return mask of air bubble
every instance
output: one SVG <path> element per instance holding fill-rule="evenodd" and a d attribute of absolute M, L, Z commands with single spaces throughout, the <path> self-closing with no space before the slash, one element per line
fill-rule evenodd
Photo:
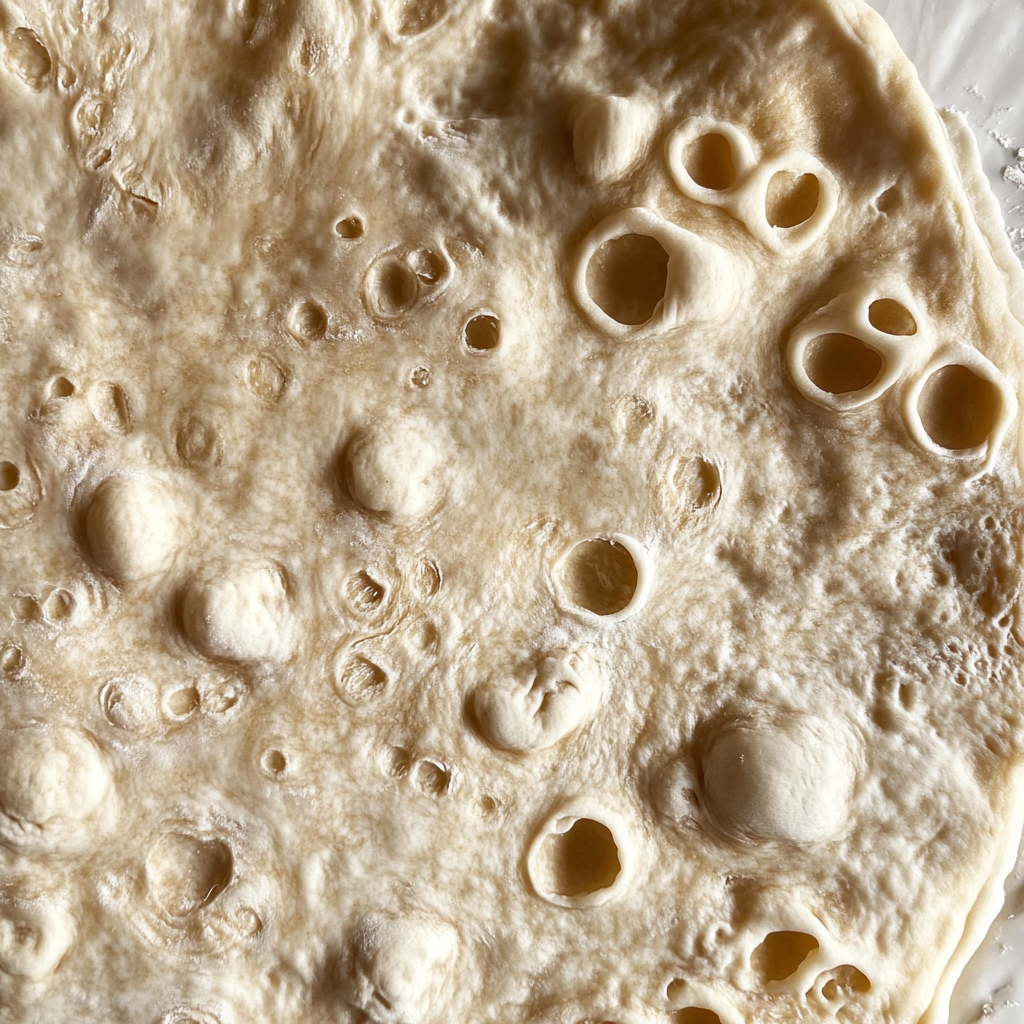
<path fill-rule="evenodd" d="M 16 621 L 25 622 L 35 621 L 39 618 L 41 613 L 39 604 L 35 597 L 25 594 L 14 594 L 12 601 L 12 614 Z"/>
<path fill-rule="evenodd" d="M 14 643 L 6 642 L 0 646 L 0 672 L 9 677 L 17 675 L 24 668 L 25 658 L 22 649 Z"/>
<path fill-rule="evenodd" d="M 288 313 L 287 326 L 290 334 L 303 345 L 322 340 L 326 335 L 329 325 L 329 319 L 326 310 L 318 303 L 310 299 L 303 299 L 295 302 Z"/>
<path fill-rule="evenodd" d="M 817 388 L 830 394 L 847 394 L 865 389 L 876 380 L 883 367 L 882 357 L 874 350 L 855 337 L 840 333 L 832 333 L 818 336 L 806 346 L 804 368 L 808 377 Z"/>
<path fill-rule="evenodd" d="M 950 450 L 965 450 L 975 448 L 985 443 L 991 432 L 999 410 L 1000 392 L 993 383 L 978 376 L 966 366 L 953 364 L 943 367 L 931 375 L 921 391 L 918 401 L 918 410 L 924 430 L 937 446 Z"/>
<path fill-rule="evenodd" d="M 765 982 L 782 981 L 792 976 L 797 971 L 808 955 L 819 948 L 818 940 L 809 934 L 793 931 L 779 931 L 768 934 L 763 941 L 751 954 L 751 967 Z"/>
<path fill-rule="evenodd" d="M 183 719 L 188 717 L 200 707 L 201 699 L 198 690 L 194 687 L 183 687 L 173 691 L 167 695 L 164 703 L 168 714 L 177 719 Z"/>
<path fill-rule="evenodd" d="M 378 259 L 368 270 L 364 284 L 364 296 L 370 312 L 375 315 L 387 319 L 399 316 L 411 309 L 419 297 L 419 278 L 404 260 L 394 254 L 388 254 Z"/>
<path fill-rule="evenodd" d="M 55 623 L 60 623 L 68 620 L 74 611 L 75 603 L 74 599 L 68 591 L 61 589 L 54 589 L 47 597 L 43 603 L 42 608 L 43 615 L 48 622 Z"/>
<path fill-rule="evenodd" d="M 254 395 L 268 406 L 276 404 L 280 399 L 287 382 L 286 374 L 273 358 L 265 353 L 250 360 L 246 368 L 245 379 L 247 386 Z"/>
<path fill-rule="evenodd" d="M 262 770 L 269 776 L 274 777 L 278 777 L 284 773 L 288 766 L 288 760 L 285 754 L 281 750 L 274 748 L 270 748 L 263 753 L 260 762 Z"/>
<path fill-rule="evenodd" d="M 349 240 L 355 240 L 361 238 L 364 234 L 364 225 L 361 219 L 357 216 L 352 216 L 341 219 L 335 224 L 335 231 L 342 239 Z"/>
<path fill-rule="evenodd" d="M 604 242 L 592 256 L 586 270 L 586 288 L 593 302 L 610 318 L 621 324 L 635 326 L 648 323 L 666 294 L 668 275 L 668 254 L 660 242 L 648 235 L 634 233 L 622 235 Z"/>
<path fill-rule="evenodd" d="M 730 722 L 718 731 L 702 757 L 702 803 L 714 824 L 727 835 L 746 842 L 768 841 L 807 844 L 831 840 L 845 824 L 856 775 L 854 751 L 841 730 L 809 716 L 784 716 L 773 722 Z"/>
<path fill-rule="evenodd" d="M 771 226 L 785 229 L 795 227 L 807 221 L 815 212 L 819 203 L 820 187 L 818 179 L 814 174 L 779 171 L 769 181 L 765 202 L 765 212 L 768 222 Z"/>
<path fill-rule="evenodd" d="M 388 9 L 390 24 L 395 35 L 405 38 L 421 35 L 441 21 L 447 13 L 449 0 L 390 0 Z"/>
<path fill-rule="evenodd" d="M 395 778 L 402 778 L 407 775 L 412 763 L 412 757 L 406 749 L 399 747 L 389 747 L 382 756 L 382 767 L 386 775 Z"/>
<path fill-rule="evenodd" d="M 431 372 L 429 367 L 425 366 L 419 366 L 412 369 L 409 376 L 410 384 L 414 387 L 423 389 L 429 385 L 431 378 Z"/>
<path fill-rule="evenodd" d="M 195 413 L 188 413 L 177 429 L 175 436 L 175 449 L 178 457 L 183 464 L 191 468 L 202 468 L 218 464 L 222 457 L 222 449 L 220 439 L 215 428 Z"/>
<path fill-rule="evenodd" d="M 601 538 L 584 541 L 571 550 L 562 568 L 562 582 L 567 595 L 573 603 L 597 615 L 606 616 L 623 611 L 632 601 L 637 589 L 639 576 L 633 557 L 624 545 L 613 540 Z"/>
<path fill-rule="evenodd" d="M 352 707 L 359 707 L 381 697 L 388 686 L 388 676 L 385 670 L 369 659 L 359 654 L 350 653 L 337 658 L 334 674 L 334 688 L 341 701 Z"/>
<path fill-rule="evenodd" d="M 421 561 L 417 564 L 412 577 L 412 584 L 418 596 L 425 601 L 435 597 L 442 585 L 442 577 L 440 568 L 436 561 L 428 558 Z"/>
<path fill-rule="evenodd" d="M 7 34 L 6 41 L 8 63 L 23 81 L 33 90 L 41 91 L 46 85 L 52 69 L 52 62 L 48 51 L 35 32 L 26 27 L 20 27 Z"/>
<path fill-rule="evenodd" d="M 50 381 L 49 388 L 49 397 L 56 399 L 61 399 L 69 397 L 75 393 L 75 385 L 67 378 L 63 376 L 57 376 Z"/>
<path fill-rule="evenodd" d="M 873 301 L 870 305 L 868 311 L 868 318 L 870 323 L 875 329 L 887 334 L 898 336 L 911 336 L 917 333 L 917 324 L 912 314 L 901 303 L 889 298 L 884 298 Z"/>
<path fill-rule="evenodd" d="M 179 832 L 170 832 L 161 837 L 151 850 L 146 859 L 145 872 L 150 895 L 167 914 L 173 917 L 184 917 L 209 904 L 221 894 L 231 881 L 233 870 L 233 856 L 227 844 L 217 839 L 205 839 Z"/>
<path fill-rule="evenodd" d="M 679 459 L 670 475 L 670 486 L 678 504 L 685 511 L 698 511 L 712 507 L 719 501 L 722 491 L 722 482 L 720 470 L 712 462 L 700 457 Z"/>
<path fill-rule="evenodd" d="M 500 340 L 500 324 L 498 318 L 491 314 L 482 313 L 474 316 L 466 325 L 464 329 L 464 338 L 466 346 L 475 351 L 481 352 L 494 350 L 498 347 Z"/>
<path fill-rule="evenodd" d="M 372 613 L 380 608 L 385 598 L 386 592 L 384 586 L 376 581 L 365 571 L 359 571 L 348 578 L 345 584 L 345 596 L 348 603 L 357 613 L 366 614 Z"/>
<path fill-rule="evenodd" d="M 735 183 L 736 175 L 731 145 L 724 135 L 712 132 L 696 139 L 685 149 L 684 166 L 691 179 L 699 186 L 716 191 L 721 191 L 729 188 Z"/>
<path fill-rule="evenodd" d="M 108 432 L 118 435 L 127 435 L 132 429 L 132 412 L 127 398 L 121 386 L 111 381 L 101 381 L 91 388 L 89 394 L 89 404 L 96 419 Z"/>
<path fill-rule="evenodd" d="M 879 194 L 875 201 L 876 210 L 884 214 L 889 214 L 895 212 L 902 204 L 902 196 L 900 190 L 894 186 L 886 189 Z"/>
<path fill-rule="evenodd" d="M 443 796 L 448 790 L 451 784 L 451 772 L 442 765 L 432 760 L 425 759 L 417 762 L 412 775 L 413 784 L 423 793 L 432 796 Z"/>
<path fill-rule="evenodd" d="M 411 253 L 407 261 L 412 270 L 423 284 L 432 286 L 442 280 L 447 269 L 447 264 L 444 258 L 433 250 L 424 248 Z"/>
<path fill-rule="evenodd" d="M 0 492 L 6 492 L 11 491 L 17 488 L 21 478 L 21 474 L 18 466 L 12 462 L 6 461 L 0 461 Z"/>

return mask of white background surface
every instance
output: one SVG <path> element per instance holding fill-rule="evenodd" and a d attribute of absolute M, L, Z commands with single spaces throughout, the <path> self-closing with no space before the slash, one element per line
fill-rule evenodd
<path fill-rule="evenodd" d="M 983 165 L 997 197 L 1016 253 L 1024 261 L 1024 0 L 868 0 L 888 22 L 903 49 L 917 66 L 920 79 L 936 106 L 955 108 L 966 116 L 978 140 Z M 981 1020 L 995 1024 L 1024 1024 L 1024 857 L 1007 883 L 1008 896 L 1006 906 L 959 984 L 952 1000 L 951 1024 L 966 1024 Z"/>

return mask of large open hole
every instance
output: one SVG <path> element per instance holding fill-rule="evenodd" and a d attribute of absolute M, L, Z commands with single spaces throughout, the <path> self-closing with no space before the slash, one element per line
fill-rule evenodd
<path fill-rule="evenodd" d="M 675 1024 L 722 1024 L 719 1015 L 715 1012 L 706 1008 L 692 1007 L 687 1007 L 676 1012 L 672 1017 Z"/>
<path fill-rule="evenodd" d="M 818 204 L 820 188 L 817 177 L 809 173 L 800 174 L 788 171 L 779 171 L 770 179 L 766 194 L 766 217 L 771 227 L 788 228 L 794 227 L 808 220 L 814 213 Z"/>
<path fill-rule="evenodd" d="M 808 346 L 805 354 L 804 369 L 812 383 L 821 390 L 831 394 L 844 394 L 859 391 L 869 386 L 877 377 L 882 368 L 882 359 L 880 355 L 857 338 L 841 333 L 831 333 L 814 338 Z"/>
<path fill-rule="evenodd" d="M 768 934 L 764 940 L 751 954 L 751 967 L 766 981 L 781 981 L 795 973 L 810 953 L 818 948 L 819 942 L 809 934 L 792 931 L 779 931 Z"/>
<path fill-rule="evenodd" d="M 638 572 L 634 561 L 628 550 L 622 545 L 608 539 L 595 539 L 581 542 L 569 554 L 564 564 L 563 579 L 567 594 L 574 603 L 598 615 L 611 615 L 623 610 L 631 601 L 638 585 Z"/>
<path fill-rule="evenodd" d="M 489 351 L 498 347 L 500 336 L 500 325 L 498 320 L 495 316 L 488 314 L 478 314 L 467 323 L 464 332 L 465 342 L 468 347 L 477 351 Z"/>
<path fill-rule="evenodd" d="M 621 870 L 617 847 L 610 829 L 600 822 L 587 818 L 579 818 L 565 833 L 551 833 L 544 840 L 541 855 L 539 884 L 548 891 L 569 898 L 586 895 L 612 886 Z"/>
<path fill-rule="evenodd" d="M 895 300 L 887 298 L 874 300 L 869 306 L 868 315 L 870 324 L 881 332 L 897 336 L 910 336 L 917 333 L 917 324 L 912 314 L 901 304 Z"/>
<path fill-rule="evenodd" d="M 0 491 L 4 492 L 14 490 L 18 485 L 20 481 L 20 471 L 18 466 L 8 461 L 0 461 Z"/>
<path fill-rule="evenodd" d="M 727 138 L 721 134 L 712 133 L 697 138 L 688 145 L 684 160 L 686 171 L 694 182 L 702 187 L 717 191 L 727 189 L 735 183 L 736 175 L 731 146 Z"/>
<path fill-rule="evenodd" d="M 648 235 L 628 234 L 607 241 L 596 250 L 587 267 L 586 282 L 588 292 L 595 303 L 612 319 L 624 325 L 640 325 L 650 320 L 658 304 L 664 297 L 667 285 L 668 253 L 656 239 Z"/>
<path fill-rule="evenodd" d="M 1000 398 L 998 389 L 993 383 L 978 376 L 966 366 L 955 364 L 938 369 L 925 383 L 918 400 L 918 410 L 924 430 L 936 445 L 951 450 L 962 450 L 978 447 L 986 441 L 993 427 L 999 406 Z"/>

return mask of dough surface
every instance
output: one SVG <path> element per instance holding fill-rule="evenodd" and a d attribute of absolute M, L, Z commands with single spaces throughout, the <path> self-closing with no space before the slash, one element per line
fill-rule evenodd
<path fill-rule="evenodd" d="M 943 1024 L 951 987 L 998 909 L 1024 817 L 1021 550 L 1021 275 L 993 222 L 963 121 L 935 113 L 883 22 L 858 0 L 519 0 L 0 1 L 0 1024 L 103 1020 L 128 1024 L 769 1024 Z"/>

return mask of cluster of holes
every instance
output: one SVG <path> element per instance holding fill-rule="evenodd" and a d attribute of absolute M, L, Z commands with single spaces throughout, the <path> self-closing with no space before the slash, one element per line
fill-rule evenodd
<path fill-rule="evenodd" d="M 621 871 L 619 853 L 614 837 L 608 826 L 591 818 L 580 817 L 564 833 L 551 832 L 544 839 L 533 869 L 533 879 L 540 889 L 570 899 L 588 895 L 613 886 Z"/>
<path fill-rule="evenodd" d="M 632 233 L 610 239 L 598 247 L 587 265 L 586 276 L 587 291 L 596 305 L 611 319 L 623 325 L 638 326 L 649 322 L 666 293 L 668 277 L 668 253 L 659 241 L 649 235 Z"/>
<path fill-rule="evenodd" d="M 386 253 L 373 262 L 367 272 L 364 282 L 364 296 L 371 313 L 386 319 L 392 319 L 410 311 L 424 294 L 428 294 L 440 286 L 450 272 L 450 265 L 446 257 L 433 249 L 424 247 L 402 255 L 397 252 Z"/>
<path fill-rule="evenodd" d="M 409 751 L 403 747 L 393 746 L 387 748 L 381 756 L 381 766 L 386 776 L 397 779 L 409 778 L 412 783 L 422 794 L 433 797 L 440 797 L 448 794 L 452 784 L 452 770 L 440 762 L 431 758 L 415 759 Z"/>
<path fill-rule="evenodd" d="M 501 332 L 499 319 L 494 315 L 489 313 L 478 313 L 471 318 L 465 326 L 463 333 L 465 345 L 474 352 L 488 352 L 497 349 L 499 345 Z"/>
<path fill-rule="evenodd" d="M 838 332 L 821 334 L 812 340 L 807 347 L 804 359 L 804 367 L 809 379 L 820 390 L 833 395 L 848 394 L 866 389 L 877 379 L 883 368 L 883 361 L 880 354 L 857 337 Z M 868 309 L 869 324 L 880 332 L 895 337 L 908 337 L 917 334 L 917 324 L 912 314 L 899 302 L 889 297 L 873 300 Z"/>
<path fill-rule="evenodd" d="M 786 229 L 795 227 L 806 222 L 814 215 L 820 201 L 820 182 L 814 173 L 779 170 L 768 181 L 765 196 L 765 218 L 770 226 Z M 683 153 L 683 165 L 692 180 L 700 187 L 720 193 L 733 187 L 737 180 L 737 170 L 731 143 L 722 133 L 712 132 L 691 140 Z"/>
<path fill-rule="evenodd" d="M 578 606 L 600 616 L 613 615 L 625 609 L 631 602 L 637 589 L 639 577 L 637 567 L 630 552 L 621 544 L 609 539 L 598 538 L 581 542 L 572 549 L 565 560 L 562 570 L 562 585 L 569 599 Z"/>

